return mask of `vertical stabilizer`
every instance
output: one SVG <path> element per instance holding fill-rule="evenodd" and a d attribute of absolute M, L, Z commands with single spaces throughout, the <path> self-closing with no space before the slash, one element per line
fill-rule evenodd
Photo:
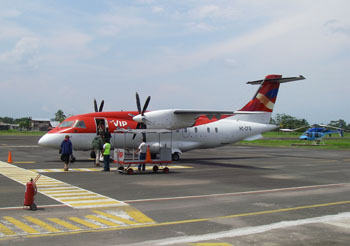
<path fill-rule="evenodd" d="M 264 80 L 260 80 L 247 82 L 247 84 L 258 85 L 260 84 L 260 86 L 253 98 L 241 109 L 235 112 L 237 114 L 233 117 L 236 119 L 261 123 L 269 123 L 276 101 L 279 89 L 280 83 L 290 82 L 292 81 L 305 79 L 303 76 L 295 77 L 282 78 L 282 75 L 267 75 Z"/>

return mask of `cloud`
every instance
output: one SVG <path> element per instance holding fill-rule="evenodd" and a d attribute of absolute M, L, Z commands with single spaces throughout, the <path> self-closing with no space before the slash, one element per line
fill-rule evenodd
<path fill-rule="evenodd" d="M 0 54 L 0 63 L 8 65 L 14 65 L 18 69 L 33 70 L 37 68 L 39 60 L 38 53 L 40 43 L 38 39 L 33 37 L 23 37 L 17 42 L 15 46 L 11 51 Z"/>
<path fill-rule="evenodd" d="M 326 29 L 330 32 L 335 34 L 340 33 L 338 34 L 343 34 L 350 37 L 350 25 L 343 24 L 339 21 L 335 19 L 334 19 L 327 21 L 324 25 Z"/>
<path fill-rule="evenodd" d="M 164 12 L 164 8 L 159 6 L 153 6 L 152 8 L 152 12 L 155 13 L 159 13 Z"/>

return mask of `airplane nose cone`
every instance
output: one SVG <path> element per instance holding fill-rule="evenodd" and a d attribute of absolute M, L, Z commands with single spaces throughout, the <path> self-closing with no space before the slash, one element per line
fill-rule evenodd
<path fill-rule="evenodd" d="M 39 145 L 42 146 L 46 146 L 47 144 L 49 139 L 48 138 L 46 133 L 45 135 L 40 138 L 38 142 Z"/>
<path fill-rule="evenodd" d="M 63 139 L 63 137 L 55 134 L 46 134 L 40 138 L 38 142 L 38 143 L 40 146 L 51 147 L 55 147 L 59 146 Z"/>

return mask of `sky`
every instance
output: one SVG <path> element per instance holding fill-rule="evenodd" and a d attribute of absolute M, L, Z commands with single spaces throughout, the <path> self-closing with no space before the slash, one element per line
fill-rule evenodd
<path fill-rule="evenodd" d="M 105 101 L 104 111 L 136 110 L 135 92 L 139 92 L 142 103 L 148 95 L 152 97 L 148 110 L 173 108 L 186 109 L 234 110 L 242 108 L 253 96 L 258 86 L 246 85 L 247 81 L 262 79 L 269 74 L 281 74 L 286 77 L 303 75 L 307 79 L 281 85 L 274 111 L 274 116 L 278 113 L 306 119 L 310 123 L 328 123 L 332 120 L 342 119 L 350 124 L 350 117 L 348 100 L 350 89 L 350 0 L 297 0 L 291 1 L 269 0 L 74 0 L 67 0 L 0 0 L 0 117 L 11 117 L 54 118 L 55 113 L 60 109 L 67 115 L 75 115 L 94 111 L 93 100 Z"/>

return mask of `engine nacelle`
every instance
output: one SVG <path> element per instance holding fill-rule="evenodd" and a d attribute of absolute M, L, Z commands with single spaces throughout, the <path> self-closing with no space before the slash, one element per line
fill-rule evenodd
<path fill-rule="evenodd" d="M 137 122 L 146 124 L 148 129 L 164 129 L 173 130 L 193 126 L 197 117 L 194 115 L 181 115 L 175 114 L 173 113 L 177 110 L 175 109 L 171 109 L 167 110 L 157 110 L 149 112 L 144 113 L 143 117 L 141 114 L 140 114 L 133 117 L 133 120 Z"/>

